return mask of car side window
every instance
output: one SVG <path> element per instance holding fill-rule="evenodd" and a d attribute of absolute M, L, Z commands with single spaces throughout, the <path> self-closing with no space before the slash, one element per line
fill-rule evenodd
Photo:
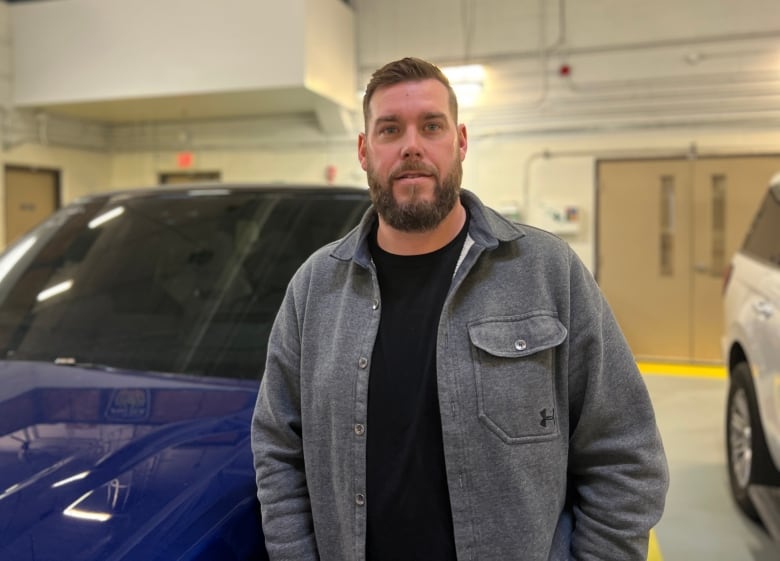
<path fill-rule="evenodd" d="M 760 260 L 780 267 L 780 186 L 773 186 L 767 193 L 748 233 L 743 248 L 744 252 Z"/>

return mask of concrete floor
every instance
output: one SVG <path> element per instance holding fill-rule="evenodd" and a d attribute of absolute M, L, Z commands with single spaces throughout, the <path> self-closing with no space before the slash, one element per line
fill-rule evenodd
<path fill-rule="evenodd" d="M 727 386 L 725 379 L 647 374 L 645 380 L 653 400 L 670 467 L 671 482 L 665 513 L 656 530 L 663 561 L 780 561 L 780 545 L 772 540 L 763 528 L 741 515 L 730 496 L 728 478 L 725 462 L 724 420 Z"/>

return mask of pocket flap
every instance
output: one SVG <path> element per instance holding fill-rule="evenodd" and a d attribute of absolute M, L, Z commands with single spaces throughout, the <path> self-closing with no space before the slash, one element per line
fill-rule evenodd
<path fill-rule="evenodd" d="M 547 313 L 543 313 L 529 316 L 489 318 L 468 325 L 470 339 L 475 346 L 494 356 L 511 358 L 527 356 L 543 350 L 557 346 L 565 340 L 567 333 L 566 329 L 557 318 Z"/>

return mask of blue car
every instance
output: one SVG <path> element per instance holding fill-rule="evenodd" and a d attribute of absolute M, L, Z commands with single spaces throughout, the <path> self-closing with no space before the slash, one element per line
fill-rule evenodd
<path fill-rule="evenodd" d="M 214 186 L 146 189 L 87 196 L 62 209 L 10 246 L 0 257 L 0 549 L 0 561 L 201 561 L 266 560 L 249 440 L 250 420 L 265 360 L 267 336 L 291 275 L 310 253 L 354 227 L 370 203 L 365 189 Z"/>

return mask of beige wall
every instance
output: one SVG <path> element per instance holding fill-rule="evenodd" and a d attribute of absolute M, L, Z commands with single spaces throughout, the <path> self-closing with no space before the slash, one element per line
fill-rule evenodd
<path fill-rule="evenodd" d="M 224 183 L 282 183 L 327 184 L 325 172 L 328 165 L 334 165 L 337 171 L 335 184 L 365 186 L 365 175 L 358 164 L 356 148 L 341 143 L 332 147 L 290 148 L 284 150 L 246 149 L 204 151 L 194 151 L 194 164 L 188 169 L 179 169 L 176 165 L 176 152 L 168 151 L 157 153 L 144 152 L 115 154 L 110 157 L 110 178 L 109 185 L 113 188 L 129 188 L 156 184 L 160 173 L 164 172 L 201 171 L 219 171 Z"/>
<path fill-rule="evenodd" d="M 488 204 L 500 210 L 518 209 L 521 219 L 544 228 L 552 228 L 543 210 L 551 206 L 576 206 L 580 212 L 581 227 L 576 233 L 565 237 L 589 267 L 595 267 L 595 201 L 596 191 L 595 164 L 598 159 L 683 156 L 691 153 L 692 145 L 699 156 L 780 153 L 780 132 L 750 132 L 738 134 L 727 131 L 679 132 L 627 133 L 604 136 L 525 138 L 519 135 L 471 137 L 464 169 L 464 187 L 473 190 Z M 357 163 L 356 143 L 340 141 L 324 146 L 196 151 L 192 171 L 220 171 L 224 182 L 235 183 L 279 182 L 286 183 L 326 184 L 325 171 L 330 164 L 337 167 L 337 184 L 365 186 L 365 174 Z M 161 172 L 181 171 L 176 166 L 176 152 L 103 153 L 28 144 L 5 152 L 0 157 L 3 164 L 36 166 L 59 169 L 62 175 L 62 200 L 66 203 L 83 194 L 111 189 L 132 188 L 155 185 Z M 4 209 L 0 214 L 0 230 L 4 231 Z"/>
<path fill-rule="evenodd" d="M 524 137 L 520 135 L 471 137 L 464 169 L 464 187 L 473 190 L 488 204 L 502 211 L 518 210 L 521 220 L 549 229 L 554 229 L 545 212 L 548 207 L 574 206 L 579 209 L 581 226 L 576 233 L 564 236 L 589 267 L 595 267 L 595 207 L 596 187 L 595 164 L 598 159 L 683 156 L 691 154 L 692 149 L 700 155 L 737 155 L 780 153 L 780 132 L 752 132 L 737 134 L 727 131 L 692 131 L 660 132 L 626 133 L 603 136 Z M 276 182 L 325 184 L 325 166 L 335 165 L 338 171 L 336 183 L 365 186 L 365 173 L 361 170 L 356 157 L 356 144 L 340 142 L 329 146 L 278 150 L 231 150 L 196 153 L 194 170 L 221 171 L 224 182 Z M 118 154 L 111 158 L 111 187 L 120 188 L 154 184 L 160 171 L 175 171 L 175 152 Z"/>

